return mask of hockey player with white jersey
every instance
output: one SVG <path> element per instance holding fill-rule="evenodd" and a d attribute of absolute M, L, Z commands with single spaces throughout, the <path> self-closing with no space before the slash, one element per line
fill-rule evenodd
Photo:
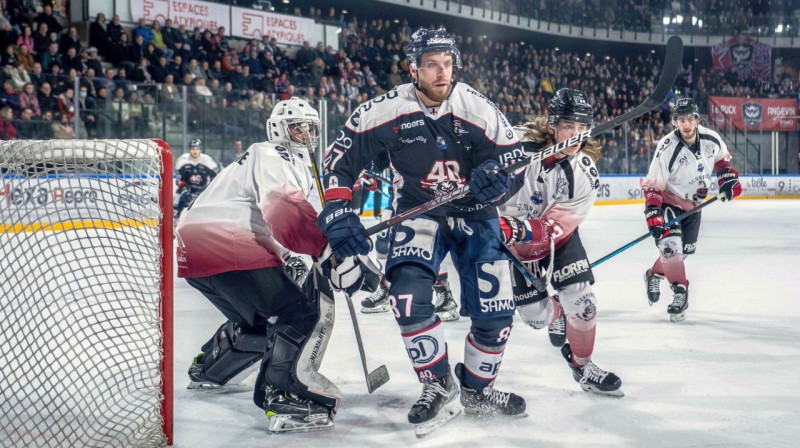
<path fill-rule="evenodd" d="M 719 190 L 719 197 L 723 202 L 731 200 L 741 194 L 742 188 L 738 180 L 738 173 L 731 165 L 731 155 L 718 133 L 700 124 L 697 105 L 690 98 L 678 98 L 672 112 L 672 123 L 676 130 L 660 139 L 647 176 L 641 183 L 646 201 L 645 217 L 659 251 L 659 257 L 654 264 L 645 274 L 645 285 L 650 306 L 660 299 L 660 280 L 666 277 L 673 294 L 673 301 L 667 308 L 672 323 L 682 321 L 688 308 L 689 284 L 685 271 L 684 259 L 695 252 L 702 214 L 698 211 L 665 229 L 665 223 L 703 202 L 708 194 L 712 172 L 716 173 Z"/>
<path fill-rule="evenodd" d="M 578 230 L 594 203 L 599 185 L 598 172 L 594 163 L 600 157 L 602 146 L 597 140 L 589 139 L 583 144 L 574 146 L 528 166 L 525 176 L 514 180 L 522 184 L 512 186 L 513 196 L 500 207 L 500 224 L 503 240 L 525 263 L 538 280 L 532 284 L 515 268 L 514 273 L 514 296 L 518 313 L 525 323 L 536 330 L 549 326 L 552 345 L 559 346 L 577 382 L 586 391 L 615 396 L 622 396 L 620 379 L 613 373 L 603 370 L 592 361 L 596 333 L 597 301 L 592 286 L 594 279 Z M 526 151 L 532 153 L 568 139 L 590 129 L 593 123 L 593 110 L 585 92 L 563 88 L 556 92 L 549 105 L 548 117 L 539 117 L 517 129 Z M 547 296 L 547 282 L 558 292 L 555 296 Z M 569 343 L 564 344 L 564 328 Z"/>
<path fill-rule="evenodd" d="M 200 139 L 196 138 L 190 141 L 189 153 L 182 154 L 176 162 L 175 171 L 179 177 L 176 182 L 177 188 L 174 198 L 174 216 L 176 221 L 179 219 L 182 212 L 207 186 L 215 177 L 218 171 L 218 165 L 210 156 L 202 153 L 202 143 Z"/>
<path fill-rule="evenodd" d="M 363 225 L 351 208 L 352 186 L 362 169 L 382 151 L 387 151 L 395 176 L 395 201 L 398 213 L 435 199 L 462 185 L 469 185 L 470 194 L 395 225 L 386 264 L 386 278 L 391 282 L 389 300 L 415 373 L 422 384 L 422 393 L 407 416 L 420 437 L 461 412 L 458 397 L 467 413 L 524 416 L 525 400 L 516 394 L 499 391 L 493 387 L 512 326 L 514 309 L 507 255 L 502 251 L 495 203 L 510 186 L 510 176 L 500 169 L 525 155 L 518 139 L 504 115 L 485 97 L 467 85 L 454 81 L 454 71 L 461 66 L 461 58 L 452 36 L 443 30 L 420 29 L 413 34 L 407 48 L 413 82 L 402 85 L 358 107 L 344 125 L 325 162 L 326 207 L 317 220 L 337 257 L 369 252 Z M 433 310 L 432 287 L 441 264 L 449 251 L 461 280 L 462 302 L 473 322 L 465 343 L 464 362 L 454 367 L 460 390 L 453 377 L 442 322 Z"/>
<path fill-rule="evenodd" d="M 318 372 L 333 326 L 334 312 L 330 284 L 317 274 L 299 286 L 285 269 L 283 255 L 286 249 L 323 260 L 330 253 L 325 235 L 316 228 L 317 211 L 310 202 L 316 195 L 305 139 L 316 140 L 319 128 L 318 114 L 303 100 L 294 97 L 276 104 L 267 122 L 268 142 L 254 143 L 235 161 L 226 167 L 185 212 L 177 228 L 177 250 L 178 274 L 211 301 L 228 320 L 203 347 L 189 371 L 191 387 L 222 387 L 255 367 L 260 368 L 254 392 L 255 404 L 266 411 L 270 432 L 300 431 L 330 428 L 341 398 L 338 388 Z M 338 289 L 358 288 L 362 277 L 356 268 L 344 277 L 335 270 L 326 273 Z M 344 260 L 335 268 L 345 270 L 353 267 L 352 261 Z"/>

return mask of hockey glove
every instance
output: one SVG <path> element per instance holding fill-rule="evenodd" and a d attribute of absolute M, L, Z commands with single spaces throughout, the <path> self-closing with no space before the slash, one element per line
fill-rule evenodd
<path fill-rule="evenodd" d="M 718 196 L 723 202 L 731 200 L 741 194 L 742 190 L 741 184 L 739 182 L 738 177 L 739 173 L 734 169 L 729 167 L 725 167 L 717 173 L 719 189 L 719 193 Z"/>
<path fill-rule="evenodd" d="M 503 243 L 510 245 L 520 242 L 523 243 L 533 242 L 538 243 L 548 243 L 551 238 L 552 228 L 549 222 L 541 220 L 520 220 L 516 218 L 507 216 L 502 216 L 499 220 Z"/>
<path fill-rule="evenodd" d="M 489 203 L 498 199 L 507 191 L 510 185 L 510 175 L 503 171 L 499 163 L 494 160 L 489 159 L 481 163 L 477 168 L 473 169 L 468 183 L 470 190 L 475 198 L 481 203 Z"/>
<path fill-rule="evenodd" d="M 349 295 L 352 295 L 361 290 L 369 292 L 374 292 L 380 280 L 381 274 L 380 264 L 368 257 L 363 255 L 345 258 L 341 260 L 332 256 L 330 248 L 326 247 L 318 262 L 322 270 L 322 274 L 329 279 L 332 287 L 338 291 L 342 291 Z"/>
<path fill-rule="evenodd" d="M 655 239 L 657 240 L 668 233 L 669 229 L 664 226 L 665 222 L 664 221 L 663 213 L 660 207 L 650 206 L 646 208 L 645 213 L 646 221 L 649 229 Z"/>
<path fill-rule="evenodd" d="M 334 255 L 340 259 L 360 254 L 366 255 L 370 249 L 364 228 L 358 216 L 349 205 L 342 201 L 330 201 L 320 214 L 317 220 L 317 225 L 327 238 Z"/>

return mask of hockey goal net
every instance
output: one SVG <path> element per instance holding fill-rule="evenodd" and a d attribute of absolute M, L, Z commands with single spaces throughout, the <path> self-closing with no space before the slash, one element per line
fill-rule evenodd
<path fill-rule="evenodd" d="M 28 140 L 0 142 L 0 363 L 0 447 L 130 447 L 171 445 L 172 432 L 172 155 L 168 145 L 158 140 Z"/>

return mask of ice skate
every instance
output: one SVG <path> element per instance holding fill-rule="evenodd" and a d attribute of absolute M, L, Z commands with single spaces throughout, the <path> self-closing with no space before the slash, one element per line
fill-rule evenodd
<path fill-rule="evenodd" d="M 460 316 L 458 310 L 458 306 L 453 297 L 447 280 L 442 280 L 444 281 L 434 283 L 433 289 L 435 300 L 435 311 L 436 313 L 442 321 L 446 322 L 459 320 Z"/>
<path fill-rule="evenodd" d="M 422 395 L 412 407 L 408 415 L 409 422 L 415 425 L 415 433 L 418 439 L 424 437 L 454 418 L 462 411 L 458 401 L 459 390 L 449 370 L 446 376 L 437 380 L 423 383 Z"/>
<path fill-rule="evenodd" d="M 655 273 L 652 269 L 648 269 L 646 272 L 644 277 L 649 305 L 651 306 L 659 300 L 660 296 L 660 282 L 665 276 Z"/>
<path fill-rule="evenodd" d="M 268 431 L 275 433 L 302 432 L 328 430 L 334 427 L 330 408 L 305 398 L 301 398 L 293 394 L 289 394 L 269 386 L 266 391 L 265 409 L 268 420 Z"/>
<path fill-rule="evenodd" d="M 615 397 L 623 397 L 624 393 L 621 389 L 621 381 L 618 376 L 611 372 L 606 371 L 600 368 L 591 361 L 581 367 L 573 363 L 570 344 L 565 344 L 562 348 L 562 354 L 567 362 L 572 371 L 574 379 L 578 382 L 583 390 L 588 392 Z"/>
<path fill-rule="evenodd" d="M 467 415 L 486 416 L 495 416 L 526 417 L 527 413 L 525 412 L 526 404 L 524 398 L 512 393 L 506 392 L 502 392 L 494 388 L 492 382 L 481 391 L 470 388 L 465 385 L 464 378 L 465 373 L 463 363 L 458 363 L 455 368 L 456 375 L 461 385 L 461 402 Z"/>
<path fill-rule="evenodd" d="M 673 302 L 667 307 L 667 311 L 670 315 L 670 320 L 675 323 L 683 321 L 685 318 L 685 313 L 688 308 L 688 286 L 684 286 L 674 282 L 671 287 L 673 294 Z"/>
<path fill-rule="evenodd" d="M 383 280 L 381 280 L 377 289 L 368 297 L 362 300 L 361 305 L 361 312 L 367 314 L 389 312 L 389 306 L 388 300 L 389 292 L 389 288 Z"/>
<path fill-rule="evenodd" d="M 548 330 L 549 337 L 551 344 L 555 347 L 562 347 L 566 341 L 566 318 L 562 309 L 561 315 L 549 325 Z M 554 296 L 554 297 L 560 308 L 560 303 L 558 300 L 558 296 Z"/>

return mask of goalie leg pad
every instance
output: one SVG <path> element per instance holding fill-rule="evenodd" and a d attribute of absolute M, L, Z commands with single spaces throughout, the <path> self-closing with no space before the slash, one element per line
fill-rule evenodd
<path fill-rule="evenodd" d="M 198 357 L 190 369 L 189 374 L 192 381 L 189 388 L 200 387 L 204 384 L 219 386 L 229 383 L 235 383 L 243 378 L 252 371 L 251 367 L 262 358 L 267 345 L 266 329 L 253 329 L 228 321 L 220 327 L 214 335 L 202 348 L 203 355 Z"/>
<path fill-rule="evenodd" d="M 280 317 L 277 323 L 269 329 L 270 347 L 262 362 L 254 394 L 254 402 L 263 409 L 267 386 L 271 386 L 291 394 L 310 399 L 329 408 L 335 413 L 341 402 L 341 392 L 330 380 L 318 372 L 332 332 L 335 313 L 332 301 L 327 300 L 319 300 L 308 303 L 302 311 Z"/>

